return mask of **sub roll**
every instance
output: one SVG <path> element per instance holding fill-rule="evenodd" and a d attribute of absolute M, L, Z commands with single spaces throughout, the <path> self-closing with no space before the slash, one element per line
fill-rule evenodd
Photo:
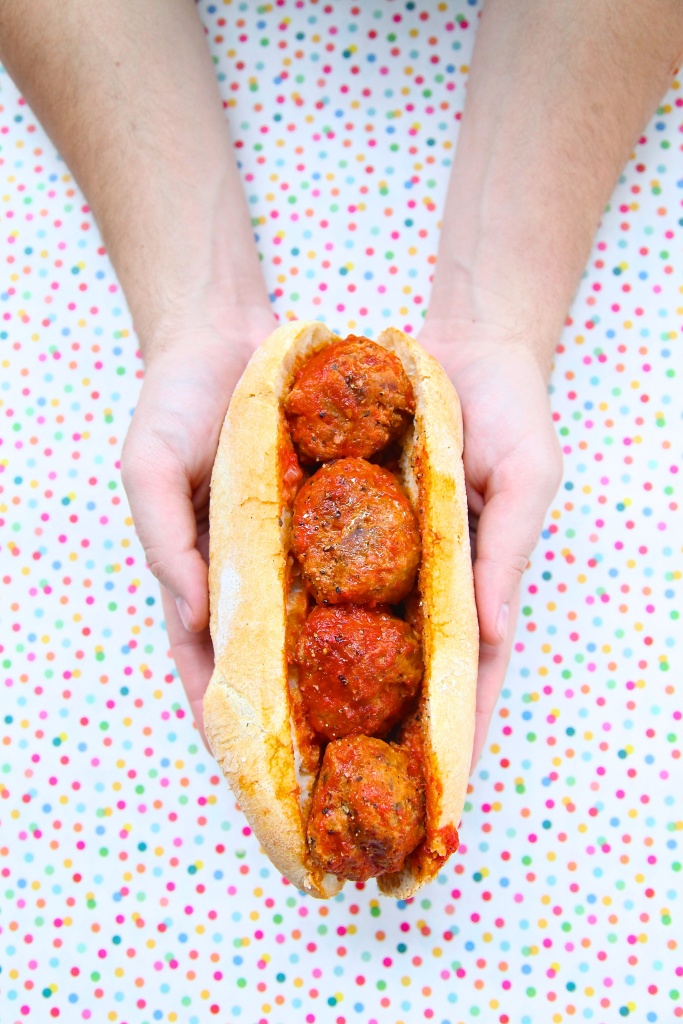
<path fill-rule="evenodd" d="M 323 899 L 335 895 L 346 880 L 362 882 L 376 876 L 381 893 L 404 899 L 435 875 L 456 847 L 473 746 L 478 645 L 462 455 L 462 424 L 458 397 L 440 365 L 413 340 L 396 329 L 384 330 L 376 340 L 336 337 L 320 322 L 298 321 L 277 329 L 253 356 L 235 390 L 220 437 L 211 483 L 209 580 L 215 668 L 204 702 L 205 731 L 211 748 L 255 834 L 274 865 L 297 887 Z"/>

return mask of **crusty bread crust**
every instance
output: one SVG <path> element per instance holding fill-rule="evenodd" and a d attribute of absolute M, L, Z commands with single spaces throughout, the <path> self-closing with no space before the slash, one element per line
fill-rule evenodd
<path fill-rule="evenodd" d="M 280 484 L 281 404 L 291 383 L 296 365 L 337 338 L 321 322 L 300 320 L 277 329 L 254 354 L 234 392 L 222 430 L 211 482 L 210 527 L 210 566 L 211 628 L 216 664 L 204 701 L 205 729 L 210 746 L 262 846 L 274 865 L 298 888 L 325 899 L 339 891 L 343 882 L 314 868 L 306 854 L 305 824 L 291 723 L 286 654 L 286 598 L 289 519 Z M 458 397 L 440 365 L 415 342 L 398 330 L 388 329 L 375 340 L 399 356 L 411 380 L 416 396 L 416 417 L 402 459 L 404 483 L 420 517 L 423 542 L 420 582 L 425 618 L 423 637 L 425 664 L 422 701 L 427 779 L 427 849 L 438 855 L 445 853 L 440 831 L 459 822 L 466 793 L 474 731 L 478 636 L 471 567 L 462 454 L 462 424 Z M 404 899 L 437 873 L 439 860 L 425 856 L 410 858 L 402 872 L 377 879 L 382 893 Z"/>
<path fill-rule="evenodd" d="M 436 875 L 446 852 L 442 831 L 459 825 L 467 789 L 474 736 L 478 655 L 478 626 L 473 586 L 464 473 L 462 460 L 463 440 L 462 418 L 458 396 L 440 364 L 404 332 L 391 328 L 378 335 L 377 342 L 394 352 L 401 360 L 413 386 L 416 402 L 414 425 L 405 447 L 402 462 L 404 482 L 419 515 L 422 539 L 422 557 L 419 578 L 423 612 L 422 644 L 425 665 L 421 701 L 427 785 L 427 833 L 425 849 L 437 856 L 410 856 L 401 872 L 377 878 L 380 891 L 396 898 L 406 898 Z"/>

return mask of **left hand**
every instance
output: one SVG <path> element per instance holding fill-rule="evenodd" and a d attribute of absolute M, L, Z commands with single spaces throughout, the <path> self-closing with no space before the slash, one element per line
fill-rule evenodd
<path fill-rule="evenodd" d="M 209 628 L 208 556 L 209 552 L 209 496 L 211 475 L 222 424 L 233 389 L 254 349 L 276 325 L 271 312 L 265 309 L 256 315 L 241 315 L 239 310 L 225 320 L 230 327 L 221 333 L 194 325 L 165 339 L 147 366 L 144 382 L 122 454 L 122 475 L 136 528 L 151 570 L 159 581 L 170 648 L 202 739 L 203 733 L 203 698 L 215 663 Z"/>
<path fill-rule="evenodd" d="M 544 366 L 536 351 L 510 332 L 466 321 L 446 324 L 427 320 L 418 340 L 445 367 L 460 397 L 464 427 L 464 464 L 469 512 L 473 535 L 474 581 L 480 633 L 480 651 L 475 736 L 471 771 L 475 767 L 484 746 L 489 725 L 504 680 L 510 656 L 520 601 L 520 582 L 539 537 L 545 516 L 562 478 L 562 455 L 551 417 Z"/>

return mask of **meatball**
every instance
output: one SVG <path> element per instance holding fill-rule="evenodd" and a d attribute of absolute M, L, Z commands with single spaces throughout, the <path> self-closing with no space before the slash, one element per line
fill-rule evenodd
<path fill-rule="evenodd" d="M 296 375 L 292 389 L 284 404 L 293 441 L 301 457 L 309 461 L 323 461 L 352 456 L 368 458 L 378 452 L 404 432 L 415 410 L 415 402 L 411 384 L 398 357 L 368 339 L 351 335 L 344 341 L 333 343 L 307 361 Z"/>
<path fill-rule="evenodd" d="M 320 774 L 316 783 L 307 830 L 307 840 L 312 859 L 325 871 L 353 881 L 361 881 L 401 869 L 406 858 L 424 838 L 424 798 L 408 772 L 408 754 L 376 738 L 356 735 L 338 740 L 327 745 Z"/>
<path fill-rule="evenodd" d="M 421 635 L 424 628 L 425 618 L 424 608 L 422 596 L 417 586 L 408 596 L 403 604 L 403 610 L 405 619 L 412 628 Z"/>
<path fill-rule="evenodd" d="M 390 738 L 392 747 L 399 749 L 408 756 L 408 773 L 420 792 L 424 794 L 426 782 L 424 772 L 425 758 L 423 724 L 422 720 L 423 712 L 419 707 L 416 711 L 403 720 Z"/>
<path fill-rule="evenodd" d="M 357 605 L 341 605 L 334 607 L 315 607 L 306 621 L 296 649 L 295 660 L 299 666 L 299 687 L 308 710 L 309 721 L 318 735 L 331 741 L 351 734 L 384 735 L 403 717 L 419 686 L 423 670 L 419 639 L 408 624 L 384 610 L 371 610 Z"/>
<path fill-rule="evenodd" d="M 417 520 L 410 503 L 400 489 L 395 478 L 387 470 L 360 459 L 348 458 L 323 466 L 300 490 L 294 503 L 292 543 L 293 549 L 302 566 L 303 573 L 319 604 L 395 604 L 404 598 L 412 588 L 420 558 L 420 538 Z"/>

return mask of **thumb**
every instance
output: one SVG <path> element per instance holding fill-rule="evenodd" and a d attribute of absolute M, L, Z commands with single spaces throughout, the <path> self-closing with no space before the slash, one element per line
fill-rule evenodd
<path fill-rule="evenodd" d="M 476 535 L 476 556 L 474 566 L 474 580 L 481 639 L 485 644 L 496 645 L 503 643 L 511 624 L 510 609 L 532 552 L 538 540 L 548 506 L 554 492 L 546 488 L 529 488 L 522 478 L 521 482 L 504 487 L 494 493 L 486 503 L 479 518 Z"/>
<path fill-rule="evenodd" d="M 181 462 L 167 453 L 159 453 L 156 461 L 149 455 L 141 457 L 132 445 L 122 456 L 122 476 L 137 533 L 144 549 L 147 562 L 154 575 L 175 600 L 184 627 L 194 633 L 203 629 L 208 625 L 208 573 L 206 564 L 197 547 L 197 524 L 190 483 Z"/>

